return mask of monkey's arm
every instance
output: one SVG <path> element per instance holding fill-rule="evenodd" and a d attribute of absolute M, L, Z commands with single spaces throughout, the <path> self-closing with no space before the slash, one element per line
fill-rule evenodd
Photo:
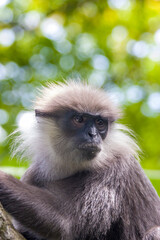
<path fill-rule="evenodd" d="M 22 182 L 9 175 L 4 173 L 0 171 L 0 201 L 4 207 L 14 218 L 20 222 L 26 227 L 32 230 L 36 233 L 38 229 L 38 233 L 43 237 L 52 237 L 56 230 L 60 230 L 65 231 L 60 223 L 65 221 L 64 213 L 60 213 L 61 206 L 59 206 L 59 202 L 57 199 L 56 194 L 53 196 L 49 191 L 32 186 Z"/>
<path fill-rule="evenodd" d="M 130 170 L 128 171 L 125 188 L 124 201 L 125 205 L 123 207 L 124 215 L 124 219 L 126 214 L 128 214 L 132 222 L 132 224 L 130 224 L 129 230 L 130 234 L 133 230 L 134 233 L 133 236 L 139 231 L 142 236 L 143 236 L 143 240 L 158 240 L 159 235 L 159 231 L 157 227 L 160 226 L 160 199 L 148 178 L 146 176 L 140 165 L 137 161 L 134 161 L 134 166 L 130 165 Z M 137 239 L 139 239 L 138 236 Z"/>

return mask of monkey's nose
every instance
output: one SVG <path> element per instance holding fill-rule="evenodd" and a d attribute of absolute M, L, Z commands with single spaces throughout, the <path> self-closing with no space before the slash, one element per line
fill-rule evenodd
<path fill-rule="evenodd" d="M 97 135 L 97 133 L 94 133 L 89 131 L 88 134 L 91 138 L 95 138 Z"/>
<path fill-rule="evenodd" d="M 88 129 L 88 135 L 91 139 L 96 138 L 98 134 L 97 135 L 97 130 L 93 125 L 92 127 Z"/>

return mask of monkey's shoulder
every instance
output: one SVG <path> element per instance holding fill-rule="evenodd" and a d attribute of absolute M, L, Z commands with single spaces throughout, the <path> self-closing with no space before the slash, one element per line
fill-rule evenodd
<path fill-rule="evenodd" d="M 139 163 L 134 159 L 125 162 L 123 159 L 119 159 L 109 165 L 111 166 L 105 166 L 102 168 L 94 170 L 95 169 L 77 172 L 77 173 L 68 177 L 62 179 L 50 181 L 46 181 L 39 176 L 39 178 L 37 173 L 29 169 L 22 180 L 27 183 L 41 188 L 48 189 L 51 193 L 65 196 L 65 199 L 76 198 L 80 198 L 85 196 L 89 197 L 90 195 L 92 200 L 99 197 L 104 200 L 108 200 L 108 198 L 112 198 L 112 200 L 116 201 L 116 196 L 118 196 L 118 202 L 121 202 L 125 196 L 132 196 L 137 195 L 141 196 L 141 192 L 145 196 L 150 196 L 159 202 L 159 198 L 149 180 L 144 173 Z M 131 200 L 135 201 L 134 200 L 134 196 Z"/>

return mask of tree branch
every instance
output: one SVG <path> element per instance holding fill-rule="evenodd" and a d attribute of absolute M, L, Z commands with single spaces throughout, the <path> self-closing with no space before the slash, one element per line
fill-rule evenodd
<path fill-rule="evenodd" d="M 5 211 L 1 204 L 0 205 L 0 240 L 25 240 L 25 238 L 19 233 L 15 230 L 10 220 L 8 215 Z"/>

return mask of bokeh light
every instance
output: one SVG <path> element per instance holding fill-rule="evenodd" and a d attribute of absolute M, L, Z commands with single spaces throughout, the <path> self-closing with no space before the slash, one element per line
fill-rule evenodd
<path fill-rule="evenodd" d="M 128 0 L 108 0 L 108 2 L 109 6 L 113 9 L 126 10 L 130 7 L 130 1 Z"/>
<path fill-rule="evenodd" d="M 34 30 L 37 26 L 38 28 L 38 26 L 40 22 L 40 17 L 41 19 L 40 13 L 39 13 L 36 11 L 31 11 L 23 15 L 20 15 L 19 20 L 19 24 L 21 25 L 28 30 Z"/>
<path fill-rule="evenodd" d="M 2 125 L 7 123 L 9 119 L 9 115 L 6 110 L 2 109 L 0 109 L 0 124 Z"/>
<path fill-rule="evenodd" d="M 137 103 L 142 100 L 144 96 L 144 92 L 143 88 L 137 85 L 134 85 L 130 86 L 127 90 L 127 99 L 128 101 L 133 103 Z"/>
<path fill-rule="evenodd" d="M 6 5 L 11 1 L 9 0 L 1 0 L 0 3 L 0 7 L 2 7 Z"/>
<path fill-rule="evenodd" d="M 29 112 L 21 111 L 18 115 L 16 121 L 17 119 L 17 123 L 19 128 L 22 132 L 28 132 L 26 131 L 30 130 L 31 126 L 34 124 L 35 120 L 35 113 L 33 112 Z"/>
<path fill-rule="evenodd" d="M 0 22 L 7 23 L 5 24 L 12 22 L 13 18 L 13 12 L 10 8 L 6 7 L 2 7 L 4 8 L 0 8 Z"/>
<path fill-rule="evenodd" d="M 94 37 L 92 35 L 86 33 L 78 35 L 78 38 L 76 42 L 76 49 L 77 57 L 82 61 L 87 59 L 91 57 L 93 54 L 95 50 L 96 45 Z"/>
<path fill-rule="evenodd" d="M 0 31 L 0 44 L 7 47 L 11 46 L 14 42 L 15 40 L 15 34 L 13 30 L 11 29 L 4 29 Z"/>
<path fill-rule="evenodd" d="M 160 112 L 160 92 L 155 92 L 151 94 L 150 95 L 148 99 L 148 105 L 151 109 L 152 110 L 156 112 Z"/>
<path fill-rule="evenodd" d="M 50 18 L 47 18 L 43 20 L 41 24 L 41 30 L 43 35 L 49 39 L 56 41 L 58 41 L 64 39 L 66 35 L 66 33 L 62 25 L 59 23 L 54 19 Z"/>
<path fill-rule="evenodd" d="M 7 136 L 7 132 L 5 130 L 1 125 L 0 127 L 0 142 L 1 144 L 5 141 Z"/>
<path fill-rule="evenodd" d="M 100 70 L 108 70 L 109 66 L 109 62 L 108 58 L 102 55 L 98 54 L 97 54 L 93 56 L 92 61 L 92 65 L 95 69 Z"/>

